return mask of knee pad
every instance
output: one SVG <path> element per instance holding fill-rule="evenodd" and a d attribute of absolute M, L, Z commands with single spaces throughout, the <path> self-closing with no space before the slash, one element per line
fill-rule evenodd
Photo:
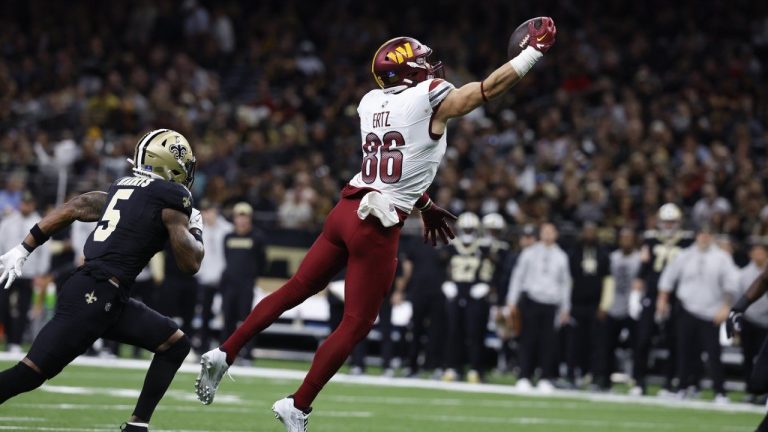
<path fill-rule="evenodd" d="M 189 339 L 186 334 L 177 340 L 167 349 L 161 352 L 156 353 L 155 357 L 161 358 L 167 361 L 182 363 L 191 350 L 191 344 Z"/>

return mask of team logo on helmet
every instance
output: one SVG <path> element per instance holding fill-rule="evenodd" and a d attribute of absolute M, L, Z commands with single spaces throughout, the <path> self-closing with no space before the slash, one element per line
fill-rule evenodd
<path fill-rule="evenodd" d="M 386 58 L 398 64 L 401 64 L 408 59 L 412 58 L 414 55 L 412 47 L 410 42 L 405 42 L 402 46 L 396 47 L 394 51 L 387 52 Z"/>
<path fill-rule="evenodd" d="M 187 152 L 187 150 L 182 144 L 178 143 L 168 146 L 169 150 L 176 159 L 182 159 L 186 156 Z"/>

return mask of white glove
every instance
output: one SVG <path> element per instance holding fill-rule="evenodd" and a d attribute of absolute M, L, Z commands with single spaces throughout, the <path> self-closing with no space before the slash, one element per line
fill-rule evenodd
<path fill-rule="evenodd" d="M 0 275 L 0 284 L 7 280 L 7 281 L 4 287 L 6 289 L 10 288 L 15 279 L 22 275 L 22 267 L 30 253 L 20 244 L 0 257 L 0 270 L 2 270 L 2 275 Z"/>
<path fill-rule="evenodd" d="M 197 209 L 192 207 L 191 214 L 189 220 L 189 230 L 196 229 L 203 231 L 203 222 L 201 212 Z"/>
<path fill-rule="evenodd" d="M 634 320 L 638 320 L 641 314 L 643 308 L 642 303 L 642 292 L 638 290 L 631 290 L 628 301 L 628 313 L 630 317 Z"/>

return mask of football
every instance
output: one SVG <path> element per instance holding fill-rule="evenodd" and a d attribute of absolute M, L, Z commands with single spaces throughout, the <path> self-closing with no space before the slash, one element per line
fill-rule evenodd
<path fill-rule="evenodd" d="M 516 28 L 509 39 L 508 50 L 508 57 L 511 59 L 515 57 L 524 49 L 529 45 L 530 40 L 528 26 L 532 21 L 536 29 L 542 28 L 542 17 L 537 17 L 527 20 Z"/>

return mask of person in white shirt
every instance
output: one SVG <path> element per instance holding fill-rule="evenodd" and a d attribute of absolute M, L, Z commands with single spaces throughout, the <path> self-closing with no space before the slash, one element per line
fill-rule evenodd
<path fill-rule="evenodd" d="M 548 392 L 554 389 L 551 380 L 555 378 L 555 363 L 556 329 L 570 321 L 570 304 L 572 284 L 568 256 L 556 243 L 558 235 L 556 227 L 550 223 L 544 223 L 540 229 L 540 241 L 522 251 L 511 277 L 507 300 L 512 317 L 519 316 L 522 324 L 520 329 L 521 347 L 520 358 L 521 370 L 518 387 L 523 390 L 531 389 L 530 381 L 537 367 L 541 368 L 541 379 L 538 384 L 539 390 Z"/>
<path fill-rule="evenodd" d="M 204 198 L 201 202 L 201 209 L 204 225 L 206 229 L 202 236 L 206 247 L 206 253 L 203 259 L 200 270 L 195 276 L 199 283 L 198 288 L 199 292 L 198 299 L 201 309 L 202 323 L 199 336 L 200 340 L 199 352 L 203 353 L 210 349 L 210 340 L 211 336 L 210 323 L 213 317 L 212 307 L 215 296 L 220 294 L 220 286 L 221 276 L 226 264 L 224 252 L 224 237 L 233 230 L 233 226 L 219 212 L 219 207 Z"/>
<path fill-rule="evenodd" d="M 596 385 L 602 390 L 609 390 L 611 386 L 610 376 L 615 367 L 615 352 L 620 340 L 621 333 L 625 330 L 630 332 L 633 326 L 633 321 L 629 315 L 629 296 L 632 290 L 633 282 L 638 275 L 642 264 L 640 253 L 636 246 L 634 230 L 625 228 L 620 231 L 618 243 L 619 248 L 610 254 L 610 275 L 604 282 L 598 314 L 597 326 L 598 330 L 598 353 L 595 368 Z"/>
<path fill-rule="evenodd" d="M 24 333 L 29 323 L 29 316 L 33 291 L 33 286 L 36 279 L 47 274 L 50 268 L 50 253 L 48 245 L 38 248 L 38 253 L 32 255 L 27 259 L 22 276 L 16 279 L 9 289 L 5 290 L 0 289 L 0 321 L 5 327 L 7 346 L 7 350 L 11 352 L 21 352 L 21 344 Z M 29 231 L 41 218 L 36 209 L 35 197 L 28 191 L 22 193 L 22 199 L 18 211 L 13 211 L 0 222 L 0 250 L 10 250 L 21 242 Z"/>
<path fill-rule="evenodd" d="M 768 296 L 762 295 L 744 314 L 740 335 L 740 343 L 743 355 L 743 374 L 747 388 L 747 400 L 755 401 L 759 392 L 752 384 L 750 379 L 756 358 L 764 341 L 768 335 Z M 756 242 L 752 246 L 750 252 L 750 263 L 739 271 L 738 287 L 740 295 L 745 293 L 750 286 L 766 268 L 768 263 L 768 244 Z"/>
<path fill-rule="evenodd" d="M 702 350 L 707 352 L 711 378 L 716 396 L 715 401 L 719 403 L 726 403 L 728 399 L 725 393 L 723 368 L 721 360 L 721 346 L 719 340 L 719 327 L 727 318 L 731 302 L 737 286 L 738 270 L 729 254 L 714 244 L 713 236 L 708 226 L 703 226 L 697 234 L 695 243 L 679 254 L 662 272 L 659 283 L 659 295 L 657 303 L 657 319 L 662 322 L 668 318 L 670 311 L 670 295 L 677 285 L 675 293 L 680 302 L 677 319 L 677 344 L 678 351 L 677 374 L 680 380 L 679 392 L 696 392 L 698 383 L 691 382 L 692 371 L 696 370 Z"/>

